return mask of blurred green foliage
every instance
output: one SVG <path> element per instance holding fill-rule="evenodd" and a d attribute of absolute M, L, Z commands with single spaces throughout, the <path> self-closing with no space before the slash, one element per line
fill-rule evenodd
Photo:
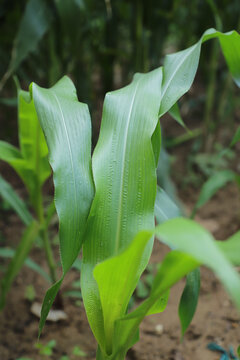
<path fill-rule="evenodd" d="M 114 80 L 114 69 L 118 64 L 126 83 L 129 75 L 137 71 L 146 71 L 159 65 L 163 52 L 167 45 L 176 49 L 186 47 L 198 39 L 205 29 L 211 27 L 221 27 L 223 31 L 239 28 L 240 5 L 238 0 L 204 0 L 194 0 L 190 2 L 186 0 L 165 0 L 161 1 L 153 0 L 102 0 L 98 1 L 88 0 L 18 0 L 2 0 L 0 6 L 0 19 L 1 23 L 0 42 L 0 53 L 1 57 L 0 72 L 1 79 L 13 61 L 8 61 L 15 56 L 15 65 L 12 70 L 22 79 L 27 81 L 33 80 L 49 86 L 56 82 L 64 73 L 71 74 L 84 101 L 91 99 L 94 76 L 98 68 L 101 75 L 101 86 L 103 91 L 112 89 Z M 17 55 L 12 53 L 13 49 L 17 50 Z"/>
<path fill-rule="evenodd" d="M 148 71 L 160 65 L 165 54 L 185 48 L 194 43 L 207 28 L 214 27 L 224 32 L 234 29 L 240 30 L 240 0 L 148 0 L 95 0 L 2 0 L 0 4 L 0 58 L 0 113 L 2 108 L 7 117 L 11 117 L 11 113 L 5 104 L 14 103 L 15 91 L 12 76 L 16 74 L 24 89 L 33 81 L 43 86 L 51 87 L 65 73 L 73 79 L 80 100 L 87 103 L 93 113 L 93 132 L 95 138 L 99 128 L 101 101 L 105 92 L 122 86 L 129 82 L 133 74 L 138 71 L 143 72 Z M 219 62 L 220 51 L 217 42 L 213 42 L 203 49 L 203 55 L 206 59 L 200 63 L 201 80 L 205 87 L 205 109 L 203 115 L 206 131 L 214 132 L 218 124 L 222 122 L 226 116 L 232 115 L 233 101 L 231 82 L 225 73 L 217 71 L 225 67 L 224 62 Z M 6 136 L 12 132 L 7 127 L 5 131 Z M 201 72 L 201 66 L 205 66 L 205 70 Z M 212 123 L 213 116 L 218 118 Z"/>

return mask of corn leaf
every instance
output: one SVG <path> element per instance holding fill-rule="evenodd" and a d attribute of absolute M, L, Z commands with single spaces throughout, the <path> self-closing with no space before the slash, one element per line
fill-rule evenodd
<path fill-rule="evenodd" d="M 45 181 L 50 175 L 51 172 L 47 158 L 48 150 L 46 144 L 37 116 L 33 101 L 31 99 L 29 93 L 21 90 L 18 90 L 18 112 L 19 138 L 20 150 L 5 142 L 0 141 L 0 159 L 7 162 L 11 165 L 21 178 L 29 192 L 31 201 L 35 209 L 37 208 L 37 199 L 36 197 L 39 193 L 39 189 Z"/>
<path fill-rule="evenodd" d="M 18 174 L 22 179 L 24 184 L 29 175 L 29 173 L 26 169 L 27 166 L 25 161 L 22 156 L 20 151 L 15 147 L 8 143 L 4 141 L 0 141 L 0 160 L 4 161 L 11 165 Z"/>
<path fill-rule="evenodd" d="M 224 252 L 225 255 L 234 265 L 239 266 L 240 264 L 240 231 L 239 231 L 225 241 L 218 241 L 218 245 L 220 249 Z"/>
<path fill-rule="evenodd" d="M 0 311 L 4 306 L 7 293 L 14 279 L 18 273 L 24 262 L 26 258 L 39 231 L 39 226 L 37 222 L 33 221 L 28 227 L 25 231 L 18 247 L 13 258 L 10 263 L 8 267 L 5 275 L 1 283 L 0 306 Z"/>
<path fill-rule="evenodd" d="M 28 166 L 39 180 L 41 186 L 49 176 L 51 172 L 49 164 L 47 159 L 48 151 L 47 145 L 41 128 L 38 119 L 34 103 L 31 98 L 29 93 L 21 90 L 18 90 L 18 116 L 19 138 L 20 149 L 22 156 L 27 162 Z"/>
<path fill-rule="evenodd" d="M 198 268 L 187 274 L 186 280 L 186 284 L 180 300 L 178 312 L 181 324 L 181 328 L 182 336 L 184 335 L 187 329 L 191 322 L 196 310 L 197 306 L 200 288 L 200 271 Z"/>
<path fill-rule="evenodd" d="M 33 219 L 32 216 L 27 208 L 25 204 L 22 200 L 14 190 L 10 184 L 3 179 L 1 175 L 0 176 L 0 194 L 5 201 L 7 201 L 10 205 L 16 212 L 25 225 L 29 226 Z"/>
<path fill-rule="evenodd" d="M 187 128 L 181 116 L 180 110 L 177 101 L 169 110 L 169 114 L 171 115 L 173 119 L 177 121 L 183 128 L 187 129 Z"/>
<path fill-rule="evenodd" d="M 240 70 L 239 66 L 240 58 L 240 35 L 235 31 L 224 33 L 219 32 L 214 29 L 208 29 L 202 36 L 198 42 L 189 48 L 179 52 L 172 54 L 166 56 L 163 68 L 163 78 L 161 104 L 159 114 L 160 117 L 172 108 L 179 98 L 185 94 L 190 88 L 193 82 L 198 66 L 201 48 L 202 43 L 208 40 L 216 37 L 219 39 L 223 54 L 225 58 L 236 85 L 240 88 Z"/>
<path fill-rule="evenodd" d="M 114 358 L 114 354 L 126 354 L 127 350 L 138 340 L 138 336 L 139 326 L 144 317 L 151 313 L 151 310 L 158 301 L 167 293 L 170 288 L 184 276 L 198 266 L 200 264 L 190 256 L 178 251 L 171 251 L 165 258 L 161 265 L 160 269 L 157 274 L 155 282 L 149 298 L 146 299 L 137 309 L 121 318 L 117 320 L 115 324 L 114 339 L 113 354 L 112 358 Z M 149 239 L 152 233 L 143 232 L 138 235 L 139 239 L 143 237 Z"/>
<path fill-rule="evenodd" d="M 49 89 L 43 89 L 33 83 L 31 89 L 32 95 L 38 116 L 47 141 L 49 152 L 49 161 L 54 173 L 55 199 L 56 210 L 59 218 L 59 227 L 60 249 L 63 272 L 61 279 L 48 290 L 44 300 L 39 328 L 40 334 L 46 319 L 47 315 L 66 273 L 70 268 L 77 257 L 80 251 L 86 226 L 86 221 L 94 193 L 93 182 L 91 174 L 91 125 L 88 107 L 84 104 L 78 102 L 74 85 L 69 78 L 63 77 L 56 85 Z"/>
<path fill-rule="evenodd" d="M 157 186 L 157 191 L 155 203 L 155 207 L 154 211 L 157 223 L 160 224 L 172 218 L 180 217 L 182 215 L 180 210 L 176 204 L 173 201 L 167 194 L 164 190 Z"/>
<path fill-rule="evenodd" d="M 105 344 L 105 332 L 110 333 L 116 317 L 121 315 L 125 310 L 126 300 L 121 308 L 117 306 L 110 309 L 113 316 L 106 318 L 106 308 L 102 309 L 97 284 L 93 277 L 93 270 L 96 264 L 122 251 L 132 240 L 138 231 L 154 225 L 154 205 L 156 193 L 156 158 L 154 154 L 152 143 L 152 136 L 158 123 L 158 117 L 162 72 L 161 68 L 147 74 L 137 74 L 131 84 L 124 88 L 107 94 L 104 102 L 103 115 L 99 140 L 93 155 L 92 164 L 96 192 L 88 220 L 85 241 L 83 247 L 83 260 L 81 278 L 81 284 L 84 303 L 91 327 L 98 341 L 107 352 L 111 352 L 111 340 L 109 335 Z M 138 275 L 142 272 L 150 257 L 152 246 L 151 240 L 138 261 Z M 126 299 L 132 294 L 136 281 L 131 281 L 125 289 Z M 114 295 L 112 292 L 104 295 L 110 300 Z M 123 286 L 119 282 L 118 287 Z"/>
<path fill-rule="evenodd" d="M 33 101 L 31 98 L 29 93 L 21 90 L 18 90 L 18 115 L 19 137 L 20 150 L 23 158 L 25 159 L 26 170 L 29 175 L 24 180 L 30 194 L 31 200 L 36 209 L 38 199 L 36 197 L 40 190 L 38 190 L 50 175 L 51 173 L 50 167 L 47 159 L 48 151 L 47 147 L 37 115 Z"/>
<path fill-rule="evenodd" d="M 229 170 L 221 170 L 223 171 L 219 171 L 211 176 L 209 178 L 204 184 L 201 189 L 201 191 L 197 201 L 194 207 L 191 217 L 193 218 L 195 215 L 198 209 L 202 207 L 205 204 L 216 194 L 218 190 L 225 186 L 228 182 L 233 181 L 236 179 L 236 175 L 233 171 Z"/>
<path fill-rule="evenodd" d="M 140 232 L 129 247 L 121 254 L 98 265 L 93 273 L 101 271 L 101 267 L 105 267 L 105 281 L 109 281 L 108 286 L 109 290 L 118 279 L 119 275 L 119 269 L 117 265 L 120 255 L 122 263 L 128 260 L 131 264 L 131 259 L 128 252 L 134 253 L 134 246 L 137 252 L 139 247 L 148 242 L 154 234 L 170 247 L 177 249 L 166 256 L 155 278 L 150 295 L 136 310 L 116 320 L 115 324 L 113 346 L 113 354 L 122 352 L 125 353 L 132 344 L 136 336 L 140 323 L 161 296 L 179 280 L 191 271 L 197 268 L 200 264 L 204 264 L 211 268 L 220 279 L 240 310 L 240 277 L 231 265 L 228 259 L 218 247 L 218 243 L 213 240 L 212 235 L 196 223 L 188 219 L 180 218 L 176 218 L 168 221 L 158 226 L 154 231 L 144 232 Z M 102 282 L 98 282 L 100 294 L 105 290 L 101 287 L 105 286 Z M 106 264 L 111 262 L 111 269 L 113 272 L 109 273 Z M 115 261 L 116 267 L 113 271 Z M 240 256 L 238 251 L 238 261 Z"/>
<path fill-rule="evenodd" d="M 230 147 L 233 147 L 240 139 L 240 127 L 238 127 L 234 136 L 231 142 Z"/>
<path fill-rule="evenodd" d="M 179 315 L 181 323 L 183 336 L 192 319 L 194 315 L 196 309 L 198 298 L 199 292 L 200 278 L 199 269 L 197 269 L 187 275 L 187 281 L 180 301 L 179 308 Z M 170 219 L 178 217 L 182 215 L 180 210 L 174 202 L 170 198 L 163 189 L 158 186 L 155 204 L 155 215 L 157 223 L 160 224 Z M 160 312 L 157 306 L 156 308 L 156 312 Z M 160 305 L 162 299 L 159 299 Z M 151 311 L 151 312 L 155 309 L 152 309 Z"/>
<path fill-rule="evenodd" d="M 33 270 L 39 274 L 49 282 L 51 282 L 50 275 L 49 277 L 48 273 L 43 270 L 36 262 L 29 258 L 26 258 L 24 262 L 24 266 L 25 265 L 32 270 Z M 4 247 L 5 248 L 0 248 L 0 257 L 7 258 L 14 258 L 16 253 L 16 250 L 10 248 Z"/>
<path fill-rule="evenodd" d="M 31 52 L 35 50 L 39 42 L 47 31 L 50 25 L 51 21 L 51 17 L 49 9 L 45 1 L 33 0 L 29 0 L 27 4 L 15 39 L 10 62 L 8 69 L 2 80 L 0 84 L 0 89 L 6 81 L 18 67 L 21 63 Z"/>
<path fill-rule="evenodd" d="M 159 159 L 160 152 L 161 148 L 161 128 L 159 120 L 157 124 L 157 125 L 151 139 L 152 143 L 153 150 L 156 164 L 156 168 L 157 167 Z"/>

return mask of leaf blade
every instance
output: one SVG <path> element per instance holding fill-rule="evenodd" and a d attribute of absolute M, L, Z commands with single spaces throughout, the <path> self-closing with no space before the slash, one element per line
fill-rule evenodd
<path fill-rule="evenodd" d="M 107 320 L 102 317 L 107 316 L 107 311 L 103 314 L 97 285 L 92 274 L 93 269 L 96 264 L 118 253 L 129 244 L 135 234 L 141 229 L 154 226 L 154 207 L 156 183 L 156 159 L 158 151 L 153 151 L 152 137 L 154 133 L 157 137 L 155 144 L 159 144 L 159 127 L 157 128 L 162 75 L 161 68 L 148 74 L 137 74 L 131 84 L 124 88 L 107 94 L 104 104 L 103 115 L 99 140 L 93 155 L 93 173 L 96 189 L 96 193 L 89 216 L 86 233 L 86 238 L 83 248 L 83 261 L 81 279 L 82 292 L 85 306 L 90 324 L 95 336 L 105 351 L 111 352 L 111 339 L 108 335 L 108 344 L 105 344 L 104 331 L 104 320 L 106 328 L 112 328 L 117 309 L 112 309 L 113 316 Z M 139 268 L 143 270 L 147 263 L 151 252 L 152 242 L 149 242 L 139 262 Z M 128 294 L 132 292 L 132 284 L 125 290 Z M 94 306 L 96 313 L 92 311 Z"/>
<path fill-rule="evenodd" d="M 240 54 L 240 35 L 235 31 L 224 33 L 219 32 L 214 29 L 208 29 L 203 34 L 199 41 L 189 48 L 174 54 L 166 55 L 163 67 L 163 86 L 160 110 L 159 113 L 159 118 L 168 111 L 169 111 L 179 98 L 185 94 L 190 88 L 193 82 L 198 66 L 202 43 L 213 38 L 218 38 L 225 58 L 230 71 L 237 86 L 240 87 L 240 72 L 239 68 Z"/>
<path fill-rule="evenodd" d="M 154 211 L 157 223 L 160 224 L 172 218 L 180 217 L 181 215 L 181 211 L 178 207 L 162 188 L 161 189 L 158 185 L 157 187 L 157 191 L 155 203 L 155 207 Z"/>
<path fill-rule="evenodd" d="M 11 185 L 4 180 L 0 174 L 0 194 L 11 206 L 16 212 L 19 216 L 23 223 L 28 226 L 33 220 L 33 218 L 22 199 L 20 198 L 11 186 Z"/>
<path fill-rule="evenodd" d="M 31 92 L 41 126 L 45 135 L 49 151 L 49 159 L 54 175 L 55 197 L 55 203 L 60 225 L 59 226 L 60 249 L 63 274 L 60 280 L 47 291 L 42 308 L 39 330 L 39 335 L 44 325 L 46 318 L 55 297 L 61 285 L 63 278 L 77 257 L 81 247 L 85 230 L 86 221 L 94 193 L 94 189 L 91 171 L 91 128 L 90 115 L 86 105 L 78 102 L 74 85 L 69 78 L 63 77 L 55 86 L 49 89 L 44 89 L 34 84 L 32 85 Z"/>
<path fill-rule="evenodd" d="M 233 171 L 229 170 L 222 170 L 215 173 L 211 176 L 208 179 L 203 185 L 200 192 L 198 199 L 194 207 L 191 217 L 193 218 L 195 215 L 198 209 L 202 207 L 205 204 L 215 195 L 218 190 L 225 186 L 228 182 L 233 181 L 235 180 L 236 176 L 236 175 Z"/>
<path fill-rule="evenodd" d="M 39 231 L 39 224 L 34 220 L 28 227 L 25 231 L 23 235 L 19 245 L 7 269 L 7 271 L 1 283 L 0 307 L 0 311 L 5 306 L 5 302 L 7 293 L 14 279 L 18 273 L 22 266 L 26 258 Z"/>
<path fill-rule="evenodd" d="M 200 272 L 198 268 L 187 274 L 186 280 L 186 284 L 180 300 L 178 311 L 179 316 L 181 324 L 181 328 L 182 338 L 185 333 L 187 329 L 191 322 L 196 310 L 197 306 L 200 288 Z"/>

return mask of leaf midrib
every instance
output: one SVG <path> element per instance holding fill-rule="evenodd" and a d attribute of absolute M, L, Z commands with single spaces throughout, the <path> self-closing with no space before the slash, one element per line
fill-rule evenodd
<path fill-rule="evenodd" d="M 118 214 L 116 230 L 116 236 L 115 234 L 116 239 L 115 244 L 115 253 L 117 254 L 119 247 L 120 240 L 121 226 L 122 211 L 123 187 L 124 180 L 125 168 L 124 163 L 125 165 L 126 151 L 127 145 L 128 133 L 133 107 L 136 96 L 137 91 L 140 81 L 138 78 L 136 86 L 130 106 L 129 115 L 128 114 L 127 124 L 124 136 L 123 154 L 123 158 L 122 163 L 123 169 L 121 173 L 120 185 L 120 189 L 118 203 L 118 210 L 119 208 Z"/>
<path fill-rule="evenodd" d="M 66 125 L 63 113 L 58 99 L 54 92 L 52 92 L 53 95 L 57 103 L 59 110 L 60 110 L 61 118 L 66 135 L 68 150 L 69 148 L 70 160 L 72 173 L 73 177 L 74 191 L 74 197 L 75 207 L 77 210 L 77 197 L 76 184 L 75 173 L 73 163 L 73 158 L 71 145 L 70 141 L 69 136 Z"/>
<path fill-rule="evenodd" d="M 199 44 L 199 41 L 197 44 L 193 45 L 192 51 L 191 52 L 187 52 L 185 56 L 182 59 L 179 64 L 176 68 L 174 72 L 173 72 L 165 86 L 163 86 L 163 89 L 161 98 L 162 100 L 165 95 L 165 94 L 169 87 L 169 85 L 172 81 L 174 77 L 181 67 L 183 63 L 186 59 L 188 57 L 189 57 Z M 163 67 L 163 77 L 164 77 L 164 65 Z M 164 82 L 164 78 L 163 78 L 163 82 Z M 162 105 L 162 102 L 161 103 Z"/>

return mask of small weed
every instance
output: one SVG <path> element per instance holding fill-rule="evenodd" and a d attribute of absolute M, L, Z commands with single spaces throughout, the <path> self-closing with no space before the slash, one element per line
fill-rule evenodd
<path fill-rule="evenodd" d="M 51 356 L 53 352 L 53 350 L 56 345 L 56 341 L 55 340 L 51 340 L 45 345 L 41 344 L 43 343 L 38 343 L 35 345 L 38 350 L 40 355 Z"/>

